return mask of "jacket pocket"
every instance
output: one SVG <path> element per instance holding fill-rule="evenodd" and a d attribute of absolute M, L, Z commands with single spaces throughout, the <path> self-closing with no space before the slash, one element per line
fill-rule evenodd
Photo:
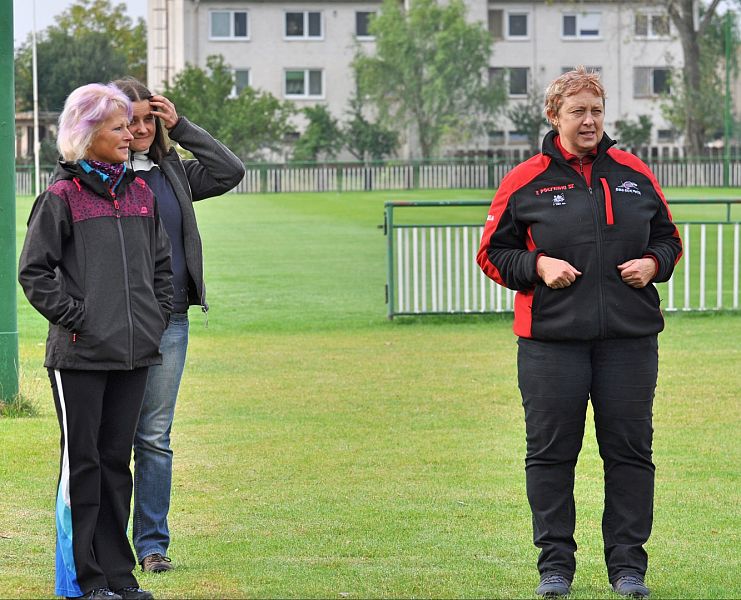
<path fill-rule="evenodd" d="M 606 178 L 599 178 L 603 189 L 605 206 L 606 222 L 607 225 L 610 226 L 614 225 L 614 220 L 612 200 L 610 188 Z"/>

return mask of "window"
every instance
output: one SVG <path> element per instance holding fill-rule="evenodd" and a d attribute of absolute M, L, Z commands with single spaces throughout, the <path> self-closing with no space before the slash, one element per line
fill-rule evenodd
<path fill-rule="evenodd" d="M 509 130 L 509 143 L 528 143 L 527 133 L 517 130 Z"/>
<path fill-rule="evenodd" d="M 234 75 L 234 85 L 231 92 L 231 97 L 237 97 L 241 93 L 243 89 L 250 86 L 250 69 L 234 69 L 233 73 Z"/>
<path fill-rule="evenodd" d="M 509 13 L 507 21 L 508 25 L 508 30 L 507 35 L 509 39 L 527 38 L 529 37 L 528 30 L 528 13 Z"/>
<path fill-rule="evenodd" d="M 248 21 L 248 13 L 245 11 L 210 11 L 210 34 L 209 39 L 216 40 L 221 40 L 238 39 L 243 40 L 249 38 Z"/>
<path fill-rule="evenodd" d="M 285 37 L 292 39 L 319 39 L 323 38 L 321 12 L 285 12 Z"/>
<path fill-rule="evenodd" d="M 668 68 L 646 67 L 636 67 L 634 70 L 634 98 L 653 97 L 670 93 L 670 71 Z"/>
<path fill-rule="evenodd" d="M 488 136 L 490 145 L 505 145 L 505 132 L 502 130 L 493 130 L 488 132 Z"/>
<path fill-rule="evenodd" d="M 504 82 L 509 95 L 512 96 L 523 96 L 527 95 L 528 90 L 529 72 L 529 68 L 525 67 L 514 67 L 504 68 L 494 67 L 489 69 L 489 80 L 492 85 L 500 82 Z"/>
<path fill-rule="evenodd" d="M 563 14 L 562 27 L 562 37 L 573 39 L 596 39 L 600 37 L 600 29 L 601 13 L 597 12 L 585 12 L 581 13 Z"/>
<path fill-rule="evenodd" d="M 366 12 L 358 11 L 355 13 L 356 17 L 356 37 L 361 38 L 373 38 L 374 36 L 370 32 L 369 28 L 371 20 L 375 15 L 375 12 Z"/>
<path fill-rule="evenodd" d="M 675 130 L 671 129 L 657 129 L 657 139 L 659 143 L 669 143 L 675 141 L 677 136 Z"/>
<path fill-rule="evenodd" d="M 319 98 L 323 97 L 323 74 L 322 70 L 304 69 L 298 69 L 294 70 L 287 70 L 285 73 L 285 96 L 292 98 Z"/>
<path fill-rule="evenodd" d="M 670 34 L 670 22 L 667 14 L 654 14 L 638 12 L 635 15 L 635 36 L 643 38 L 667 38 Z"/>
<path fill-rule="evenodd" d="M 503 10 L 488 10 L 488 29 L 493 39 L 498 40 L 503 39 Z"/>

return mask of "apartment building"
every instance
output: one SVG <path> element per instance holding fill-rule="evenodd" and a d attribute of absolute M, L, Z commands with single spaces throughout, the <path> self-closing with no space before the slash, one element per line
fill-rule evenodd
<path fill-rule="evenodd" d="M 357 45 L 372 53 L 375 41 L 368 31 L 368 22 L 380 8 L 381 0 L 295 0 L 291 2 L 266 0 L 148 0 L 148 78 L 151 88 L 158 90 L 187 64 L 205 66 L 207 56 L 220 53 L 235 71 L 235 94 L 246 84 L 302 106 L 323 103 L 337 117 L 342 117 L 355 87 L 351 65 Z M 608 93 L 606 130 L 611 133 L 616 119 L 649 115 L 653 123 L 651 152 L 665 156 L 680 155 L 682 139 L 662 117 L 657 97 L 669 89 L 669 67 L 682 65 L 681 43 L 662 5 L 649 1 L 549 1 L 466 0 L 469 18 L 486 25 L 493 38 L 489 77 L 505 80 L 511 104 L 523 103 L 533 85 L 543 89 L 554 77 L 580 63 L 601 72 Z M 445 147 L 444 154 L 507 152 L 514 155 L 527 151 L 526 138 L 503 117 L 487 137 Z M 408 146 L 405 155 L 416 156 L 416 149 Z"/>

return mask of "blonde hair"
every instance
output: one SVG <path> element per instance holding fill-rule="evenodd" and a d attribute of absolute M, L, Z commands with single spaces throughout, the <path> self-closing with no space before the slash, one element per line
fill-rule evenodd
<path fill-rule="evenodd" d="M 547 118 L 557 115 L 564 102 L 564 98 L 570 96 L 577 94 L 586 89 L 594 92 L 597 96 L 601 97 L 604 103 L 606 96 L 604 88 L 601 82 L 599 73 L 592 71 L 587 71 L 583 65 L 579 65 L 573 70 L 564 73 L 551 82 L 545 91 L 544 111 Z"/>
<path fill-rule="evenodd" d="M 124 110 L 130 122 L 132 115 L 132 103 L 123 92 L 115 86 L 110 84 L 106 85 L 94 83 L 79 87 L 71 92 L 65 102 L 64 108 L 59 118 L 59 124 L 57 140 L 57 147 L 63 158 L 68 161 L 74 161 L 83 159 L 102 123 L 118 110 Z"/>

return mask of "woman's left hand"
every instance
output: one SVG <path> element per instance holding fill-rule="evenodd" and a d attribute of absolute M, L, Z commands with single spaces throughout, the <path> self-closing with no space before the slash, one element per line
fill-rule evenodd
<path fill-rule="evenodd" d="M 168 130 L 172 129 L 177 123 L 179 118 L 174 105 L 169 99 L 161 95 L 153 95 L 150 99 L 151 112 L 154 116 L 162 119 L 163 123 Z"/>
<path fill-rule="evenodd" d="M 629 286 L 640 289 L 648 285 L 655 276 L 657 268 L 654 259 L 650 258 L 641 258 L 627 261 L 617 266 L 618 270 L 620 271 L 622 280 Z"/>

